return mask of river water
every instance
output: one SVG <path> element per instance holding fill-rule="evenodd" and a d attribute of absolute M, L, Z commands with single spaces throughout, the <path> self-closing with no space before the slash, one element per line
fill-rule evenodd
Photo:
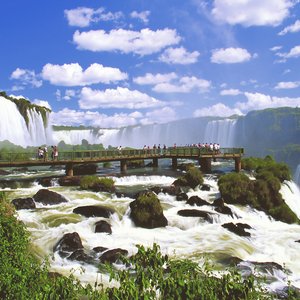
<path fill-rule="evenodd" d="M 126 249 L 130 255 L 137 251 L 136 244 L 142 244 L 150 247 L 155 243 L 159 244 L 162 252 L 175 257 L 192 259 L 202 264 L 207 257 L 213 262 L 217 270 L 223 270 L 227 265 L 231 258 L 237 258 L 241 261 L 238 265 L 242 273 L 255 272 L 255 268 L 259 267 L 261 272 L 268 277 L 268 287 L 273 290 L 282 289 L 290 282 L 294 286 L 300 289 L 300 243 L 295 241 L 300 240 L 300 226 L 295 224 L 289 225 L 279 221 L 275 221 L 264 213 L 247 207 L 228 205 L 233 212 L 233 217 L 215 212 L 213 206 L 193 207 L 182 201 L 176 201 L 176 197 L 159 192 L 158 196 L 164 209 L 164 214 L 168 220 L 168 226 L 164 228 L 148 229 L 136 227 L 129 217 L 130 210 L 129 205 L 133 198 L 125 197 L 118 197 L 114 194 L 88 191 L 83 191 L 76 187 L 60 187 L 53 181 L 53 186 L 48 189 L 61 194 L 67 198 L 68 202 L 57 205 L 49 206 L 38 204 L 35 210 L 21 210 L 17 211 L 17 217 L 24 222 L 31 234 L 33 252 L 42 258 L 49 256 L 51 270 L 66 274 L 72 273 L 80 279 L 82 283 L 100 281 L 107 285 L 111 284 L 107 275 L 102 273 L 93 265 L 85 264 L 60 257 L 57 252 L 53 253 L 53 248 L 65 233 L 77 232 L 81 238 L 84 248 L 88 251 L 97 246 L 102 246 L 110 249 L 119 248 Z M 118 166 L 113 167 L 107 171 L 102 169 L 101 174 L 110 173 L 115 182 L 117 190 L 129 192 L 138 191 L 154 186 L 170 186 L 180 173 L 170 170 L 170 162 L 164 162 L 155 172 L 150 168 L 139 170 L 129 170 L 127 175 L 122 177 L 117 174 Z M 96 217 L 88 218 L 73 213 L 73 208 L 86 205 L 103 205 L 113 208 L 116 212 L 108 219 Z M 294 182 L 285 182 L 282 186 L 281 192 L 286 202 L 300 218 L 300 190 Z M 196 195 L 211 203 L 220 196 L 217 184 L 217 173 L 205 175 L 205 183 L 210 186 L 210 191 L 202 191 L 197 188 L 188 192 L 188 196 Z M 9 191 L 8 195 L 9 199 L 31 197 L 42 187 L 34 181 L 33 183 L 20 184 L 17 188 L 8 186 L 2 190 Z M 20 172 L 4 177 L 9 179 L 31 178 L 49 175 L 63 175 L 63 170 L 53 170 L 42 169 Z M 182 217 L 177 214 L 178 210 L 192 208 L 207 211 L 214 213 L 212 222 L 208 222 L 198 217 Z M 245 223 L 251 226 L 249 230 L 251 237 L 241 237 L 220 226 L 227 222 L 240 223 Z M 95 223 L 102 219 L 108 221 L 112 228 L 112 234 L 94 232 Z M 213 163 L 213 170 L 226 171 L 231 170 L 235 167 L 228 163 Z"/>

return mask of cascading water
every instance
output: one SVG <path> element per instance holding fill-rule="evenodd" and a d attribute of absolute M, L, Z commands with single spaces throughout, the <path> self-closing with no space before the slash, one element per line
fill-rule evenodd
<path fill-rule="evenodd" d="M 294 174 L 294 181 L 300 188 L 300 164 L 298 164 L 296 170 Z"/>
<path fill-rule="evenodd" d="M 205 138 L 204 136 L 205 143 L 218 143 L 223 147 L 231 147 L 235 146 L 236 136 L 236 128 L 237 120 L 235 119 L 227 119 L 223 120 L 215 120 L 208 122 L 208 123 L 205 130 Z"/>
<path fill-rule="evenodd" d="M 23 117 L 20 113 L 15 103 L 1 96 L 0 97 L 0 104 L 1 108 L 0 113 L 0 141 L 8 140 L 12 143 L 26 147 L 27 146 L 35 146 L 50 143 L 52 142 L 52 131 L 51 126 L 44 126 L 42 115 L 34 108 L 28 110 L 28 127 Z"/>

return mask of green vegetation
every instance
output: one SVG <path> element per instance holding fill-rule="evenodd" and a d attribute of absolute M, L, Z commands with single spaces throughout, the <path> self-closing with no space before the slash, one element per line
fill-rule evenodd
<path fill-rule="evenodd" d="M 96 283 L 93 287 L 90 285 L 82 286 L 80 282 L 71 275 L 67 277 L 49 272 L 49 266 L 46 261 L 42 263 L 35 258 L 30 250 L 30 237 L 23 224 L 14 217 L 15 211 L 5 198 L 5 193 L 0 191 L 0 298 L 10 300 L 20 299 L 25 300 L 38 299 L 49 299 L 53 300 L 64 299 L 68 300 L 77 299 L 98 299 L 102 300 L 133 299 L 203 299 L 211 300 L 234 299 L 274 299 L 273 295 L 268 294 L 261 286 L 261 279 L 251 276 L 244 278 L 235 270 L 227 270 L 226 274 L 217 278 L 213 276 L 212 268 L 207 266 L 200 268 L 197 263 L 187 260 L 170 259 L 167 255 L 162 255 L 158 246 L 154 244 L 152 248 L 146 249 L 142 246 L 138 246 L 138 253 L 131 257 L 122 259 L 127 268 L 116 269 L 112 266 L 101 266 L 101 270 L 109 272 L 111 280 L 116 280 L 120 283 L 119 287 L 108 288 L 104 289 L 102 284 Z M 293 291 L 289 291 L 289 296 L 285 299 L 299 299 Z"/>
<path fill-rule="evenodd" d="M 184 175 L 178 178 L 174 183 L 174 184 L 179 186 L 195 188 L 197 186 L 201 184 L 203 184 L 204 180 L 203 181 L 203 176 L 200 170 L 197 168 L 193 166 L 191 166 Z"/>
<path fill-rule="evenodd" d="M 247 175 L 240 173 L 232 173 L 221 176 L 218 182 L 221 195 L 226 203 L 246 205 L 250 205 L 255 208 L 266 212 L 271 215 L 274 219 L 289 223 L 300 223 L 294 212 L 286 205 L 280 193 L 281 183 L 285 180 L 290 180 L 291 176 L 287 165 L 275 162 L 272 157 L 268 156 L 264 159 L 256 158 L 247 158 L 242 160 L 242 165 L 244 169 L 254 171 L 255 173 L 255 180 L 251 180 Z"/>
<path fill-rule="evenodd" d="M 114 182 L 112 178 L 105 177 L 101 178 L 94 175 L 89 175 L 87 176 L 83 176 L 80 181 L 80 188 L 83 189 L 89 189 L 93 190 L 99 188 L 100 186 L 102 190 L 109 191 L 114 190 Z"/>

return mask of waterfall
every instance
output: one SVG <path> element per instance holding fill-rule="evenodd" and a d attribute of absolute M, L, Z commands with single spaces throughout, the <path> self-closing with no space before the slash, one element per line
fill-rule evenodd
<path fill-rule="evenodd" d="M 44 144 L 52 142 L 52 131 L 50 126 L 45 127 L 43 121 L 42 115 L 34 108 L 28 111 L 28 127 L 23 117 L 20 113 L 15 103 L 1 96 L 0 97 L 0 103 L 1 107 L 0 114 L 0 141 L 8 140 L 12 143 L 23 146 L 23 147 L 30 146 L 35 146 Z"/>
<path fill-rule="evenodd" d="M 300 165 L 299 163 L 294 174 L 294 181 L 300 188 Z"/>
<path fill-rule="evenodd" d="M 236 128 L 237 120 L 235 119 L 227 119 L 223 120 L 215 120 L 208 122 L 207 127 L 206 125 L 205 133 L 204 142 L 211 143 L 218 143 L 223 147 L 231 147 L 235 146 L 236 134 Z"/>

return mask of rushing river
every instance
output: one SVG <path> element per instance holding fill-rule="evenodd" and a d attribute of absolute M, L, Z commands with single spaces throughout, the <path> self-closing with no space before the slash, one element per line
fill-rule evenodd
<path fill-rule="evenodd" d="M 133 198 L 125 197 L 118 197 L 114 194 L 87 191 L 83 191 L 76 187 L 61 187 L 54 183 L 49 189 L 61 194 L 67 198 L 68 202 L 57 205 L 47 206 L 37 203 L 37 208 L 33 210 L 18 210 L 17 215 L 26 225 L 31 234 L 33 249 L 41 258 L 49 256 L 51 270 L 66 274 L 73 273 L 83 282 L 90 282 L 101 281 L 105 284 L 110 285 L 108 275 L 100 273 L 96 266 L 73 261 L 59 256 L 57 252 L 53 253 L 53 248 L 65 233 L 77 232 L 81 238 L 84 247 L 87 251 L 98 246 L 106 247 L 110 249 L 120 248 L 128 250 L 130 256 L 137 251 L 136 244 L 142 244 L 150 247 L 155 243 L 159 244 L 162 252 L 174 256 L 191 259 L 202 264 L 205 256 L 213 261 L 216 268 L 220 270 L 226 267 L 231 258 L 237 258 L 241 260 L 239 267 L 242 273 L 255 272 L 255 268 L 263 266 L 261 271 L 267 276 L 269 287 L 274 290 L 286 287 L 289 281 L 294 286 L 300 289 L 300 243 L 295 241 L 300 240 L 300 225 L 289 225 L 282 222 L 275 221 L 264 213 L 248 207 L 229 205 L 233 213 L 233 217 L 215 212 L 213 206 L 192 207 L 183 201 L 177 201 L 175 196 L 162 193 L 157 194 L 164 209 L 164 214 L 168 221 L 168 226 L 164 228 L 148 229 L 135 227 L 129 216 L 130 210 L 129 205 Z M 118 191 L 135 192 L 154 186 L 170 186 L 180 172 L 173 172 L 166 163 L 153 174 L 152 169 L 134 171 L 123 177 L 116 176 L 117 169 L 110 169 Z M 75 207 L 86 205 L 103 205 L 113 208 L 116 212 L 107 221 L 111 224 L 112 234 L 94 232 L 95 223 L 103 218 L 96 217 L 88 218 L 72 212 Z M 282 186 L 281 192 L 286 202 L 300 218 L 300 190 L 294 182 L 285 182 Z M 204 191 L 197 189 L 188 191 L 188 196 L 196 195 L 211 203 L 220 196 L 217 184 L 217 174 L 205 175 L 205 183 L 210 186 L 210 191 Z M 34 182 L 25 187 L 11 188 L 7 187 L 9 199 L 30 197 L 43 187 Z M 182 217 L 177 214 L 178 210 L 192 208 L 214 212 L 213 221 L 209 223 L 198 217 Z M 32 178 L 43 175 L 63 175 L 63 170 L 50 171 L 45 169 L 37 171 L 26 171 L 5 177 L 11 180 L 21 178 Z M 249 230 L 251 237 L 241 237 L 220 226 L 227 222 L 240 223 L 245 223 L 251 226 Z M 214 163 L 214 168 L 220 170 L 230 170 L 234 167 L 227 163 Z"/>

